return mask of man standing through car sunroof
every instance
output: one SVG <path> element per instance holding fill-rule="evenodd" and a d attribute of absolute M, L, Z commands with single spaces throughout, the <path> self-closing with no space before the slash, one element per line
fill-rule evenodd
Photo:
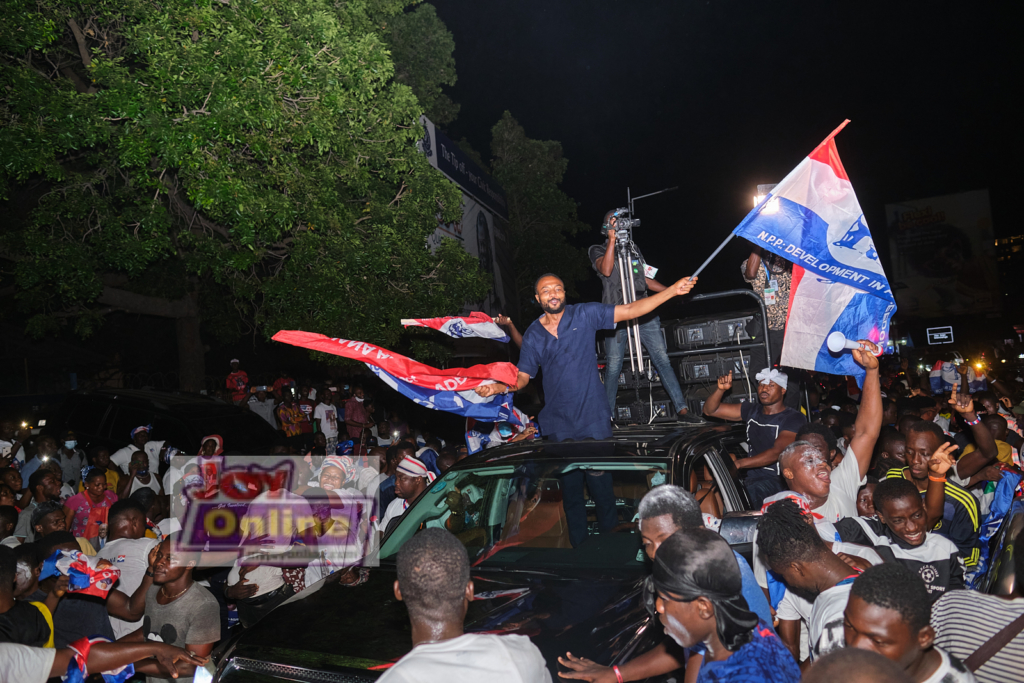
<path fill-rule="evenodd" d="M 623 305 L 591 303 L 567 305 L 563 281 L 554 274 L 545 274 L 535 282 L 535 297 L 544 312 L 524 333 L 516 384 L 508 386 L 501 384 L 482 385 L 475 392 L 484 397 L 521 390 L 543 369 L 544 408 L 539 415 L 541 432 L 550 441 L 601 439 L 611 437 L 611 409 L 599 375 L 595 345 L 596 331 L 613 329 L 617 323 L 633 319 L 649 313 L 673 297 L 687 294 L 694 286 L 696 278 L 684 278 L 657 294 Z"/>

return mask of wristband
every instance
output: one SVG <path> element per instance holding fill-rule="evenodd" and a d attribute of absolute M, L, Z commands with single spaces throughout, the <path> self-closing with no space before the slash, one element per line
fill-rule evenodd
<path fill-rule="evenodd" d="M 946 482 L 947 480 L 945 476 L 940 477 L 936 477 L 929 474 L 928 478 L 930 481 L 941 482 Z"/>
<path fill-rule="evenodd" d="M 975 426 L 981 423 L 981 418 L 976 415 L 975 420 L 971 421 L 965 419 L 966 424 L 969 426 Z"/>
<path fill-rule="evenodd" d="M 618 683 L 624 683 L 624 679 L 618 667 L 619 666 L 613 666 L 612 669 Z"/>
<path fill-rule="evenodd" d="M 145 573 L 146 576 L 152 578 L 156 575 L 155 574 L 151 569 L 147 569 Z"/>

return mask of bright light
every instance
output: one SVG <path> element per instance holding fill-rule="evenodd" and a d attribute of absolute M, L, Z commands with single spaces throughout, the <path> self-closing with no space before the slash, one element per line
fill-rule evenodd
<path fill-rule="evenodd" d="M 764 199 L 765 199 L 766 195 L 755 195 L 753 199 L 753 205 L 755 209 Z"/>
<path fill-rule="evenodd" d="M 1001 363 L 1006 363 L 1006 361 L 1007 360 L 1003 359 L 1002 358 Z"/>
<path fill-rule="evenodd" d="M 976 367 L 977 369 L 981 369 L 982 367 L 982 363 L 976 363 Z"/>
<path fill-rule="evenodd" d="M 21 427 L 23 428 L 27 428 L 28 427 L 28 423 L 24 421 L 21 423 Z"/>

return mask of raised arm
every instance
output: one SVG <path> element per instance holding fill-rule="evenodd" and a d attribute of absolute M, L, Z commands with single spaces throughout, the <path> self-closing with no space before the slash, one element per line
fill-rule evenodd
<path fill-rule="evenodd" d="M 869 470 L 875 444 L 881 428 L 883 412 L 879 376 L 878 347 L 869 341 L 860 340 L 861 348 L 852 350 L 852 354 L 856 362 L 867 370 L 862 390 L 860 406 L 854 427 L 854 433 L 850 442 L 850 448 L 858 461 L 860 477 L 864 477 Z"/>
<path fill-rule="evenodd" d="M 754 280 L 757 275 L 757 271 L 761 263 L 760 251 L 758 249 L 754 249 L 751 253 L 747 261 L 745 272 L 744 271 L 745 280 L 750 281 Z"/>
<path fill-rule="evenodd" d="M 955 444 L 943 443 L 933 454 L 928 462 L 929 474 L 929 479 L 925 497 L 925 506 L 927 518 L 927 529 L 931 530 L 943 518 L 945 499 L 945 491 L 946 475 L 949 469 L 953 466 L 954 460 L 951 453 L 959 447 Z"/>
<path fill-rule="evenodd" d="M 993 435 L 988 428 L 980 420 L 974 410 L 973 400 L 969 393 L 958 393 L 956 384 L 954 384 L 949 402 L 970 426 L 976 449 L 970 453 L 963 455 L 956 465 L 956 474 L 963 479 L 968 479 L 995 460 L 998 452 Z"/>
<path fill-rule="evenodd" d="M 704 415 L 710 417 L 714 417 L 731 421 L 737 421 L 741 420 L 741 404 L 721 404 L 724 394 L 732 388 L 733 379 L 731 373 L 718 377 L 716 390 L 705 402 L 703 410 Z"/>
<path fill-rule="evenodd" d="M 512 340 L 518 348 L 522 348 L 522 336 L 515 325 L 509 317 L 502 314 L 493 319 L 497 324 L 502 326 L 507 329 Z"/>
<path fill-rule="evenodd" d="M 634 319 L 649 313 L 673 297 L 684 295 L 691 291 L 697 281 L 697 277 L 686 277 L 679 280 L 675 284 L 652 296 L 646 297 L 628 304 L 614 306 L 614 319 L 616 323 Z"/>
<path fill-rule="evenodd" d="M 610 277 L 614 268 L 615 230 L 608 230 L 608 243 L 605 252 L 601 258 L 595 260 L 594 264 L 600 274 L 606 277 Z"/>

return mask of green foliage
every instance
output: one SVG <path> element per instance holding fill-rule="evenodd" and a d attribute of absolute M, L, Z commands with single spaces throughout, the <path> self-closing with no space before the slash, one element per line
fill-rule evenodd
<path fill-rule="evenodd" d="M 517 286 L 523 311 L 535 310 L 533 286 L 536 278 L 549 271 L 561 277 L 570 296 L 576 296 L 575 284 L 589 275 L 586 253 L 568 243 L 568 238 L 588 227 L 577 219 L 576 203 L 559 188 L 568 164 L 559 142 L 534 140 L 527 137 L 521 125 L 506 111 L 492 130 L 493 175 L 503 187 L 507 199 Z"/>
<path fill-rule="evenodd" d="M 0 196 L 6 198 L 43 178 L 48 188 L 25 225 L 3 227 L 0 248 L 14 262 L 18 302 L 36 335 L 52 331 L 59 320 L 78 317 L 82 334 L 100 324 L 97 302 L 111 274 L 128 279 L 126 289 L 170 299 L 198 290 L 204 316 L 217 316 L 216 335 L 227 339 L 255 326 L 268 336 L 283 328 L 298 328 L 392 345 L 398 341 L 400 317 L 444 315 L 483 295 L 487 285 L 473 258 L 451 243 L 430 255 L 424 244 L 440 217 L 450 221 L 460 212 L 461 194 L 416 151 L 422 107 L 446 107 L 438 84 L 454 82 L 451 37 L 429 5 L 404 14 L 408 0 L 168 0 L 158 3 L 141 0 L 17 0 L 0 27 Z M 426 66 L 407 66 L 397 77 L 389 46 L 408 60 L 424 57 Z"/>
<path fill-rule="evenodd" d="M 433 5 L 421 4 L 413 10 L 394 17 L 389 23 L 390 33 L 386 37 L 396 68 L 395 79 L 399 82 L 410 86 L 430 119 L 437 125 L 447 124 L 456 118 L 460 107 L 442 92 L 442 85 L 454 85 L 457 79 L 453 54 L 455 46 L 453 37 L 438 17 Z"/>

